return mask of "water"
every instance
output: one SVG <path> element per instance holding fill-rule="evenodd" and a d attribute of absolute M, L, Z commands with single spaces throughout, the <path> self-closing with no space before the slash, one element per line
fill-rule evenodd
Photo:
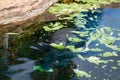
<path fill-rule="evenodd" d="M 86 71 L 86 72 L 91 74 L 91 77 L 89 78 L 84 77 L 86 76 L 78 78 L 73 78 L 73 80 L 119 80 L 120 78 L 119 74 L 120 72 L 120 65 L 118 65 L 118 61 L 120 60 L 120 55 L 119 51 L 116 51 L 106 47 L 102 44 L 97 47 L 99 47 L 104 49 L 104 51 L 102 53 L 109 51 L 107 52 L 111 52 L 115 51 L 116 52 L 118 56 L 117 57 L 113 56 L 109 57 L 101 57 L 99 56 L 100 52 L 94 52 L 88 51 L 87 53 L 83 54 L 84 57 L 89 58 L 91 56 L 97 57 L 101 59 L 102 60 L 106 60 L 104 61 L 111 60 L 111 62 L 106 63 L 108 64 L 101 63 L 100 65 L 96 65 L 92 63 L 91 63 L 88 61 L 83 61 L 81 60 L 77 57 L 73 59 L 74 62 L 77 66 L 78 64 L 77 69 L 84 71 Z M 120 38 L 120 36 L 116 35 L 119 33 L 120 21 L 120 8 L 114 9 L 116 8 L 106 8 L 101 10 L 103 11 L 102 16 L 102 17 L 97 28 L 102 28 L 106 26 L 111 28 L 113 29 L 117 29 L 114 32 L 113 36 Z M 96 41 L 97 42 L 92 42 L 92 44 L 88 46 L 91 47 L 95 48 L 97 46 L 93 46 L 98 42 Z M 120 44 L 120 41 L 118 41 L 113 45 L 117 45 L 119 48 Z"/>
<path fill-rule="evenodd" d="M 8 75 L 11 79 L 12 80 L 32 80 L 31 73 L 31 72 L 35 71 L 33 70 L 33 66 L 35 66 L 35 60 L 33 60 L 26 58 L 19 58 L 16 60 L 21 61 L 26 61 L 24 63 L 20 64 L 18 64 L 10 65 L 8 70 L 7 73 L 8 71 L 7 77 Z"/>
<path fill-rule="evenodd" d="M 101 22 L 100 20 L 100 25 L 98 26 L 105 25 L 103 26 L 108 26 L 112 28 L 119 29 L 120 25 L 120 17 L 119 19 L 120 15 L 120 8 L 106 8 L 104 9 L 103 10 L 103 16 Z"/>
<path fill-rule="evenodd" d="M 119 77 L 120 69 L 120 64 L 118 60 L 120 60 L 120 56 L 119 51 L 116 51 L 106 47 L 105 45 L 101 44 L 100 45 L 96 47 L 104 49 L 104 51 L 100 52 L 89 51 L 89 50 L 83 53 L 78 53 L 83 55 L 82 56 L 87 59 L 85 60 L 87 61 L 84 61 L 77 57 L 74 57 L 74 52 L 72 52 L 68 50 L 58 50 L 49 46 L 48 46 L 44 48 L 43 49 L 45 53 L 45 58 L 40 60 L 40 62 L 42 66 L 44 69 L 48 69 L 52 67 L 54 65 L 58 67 L 59 66 L 63 67 L 67 65 L 68 65 L 69 60 L 71 60 L 77 65 L 77 69 L 84 71 L 85 71 L 92 76 L 89 78 L 84 77 L 86 76 L 80 77 L 79 78 L 77 77 L 72 80 L 120 80 L 120 75 Z M 116 35 L 119 33 L 120 21 L 120 9 L 118 8 L 104 8 L 106 9 L 102 9 L 101 8 L 102 12 L 93 14 L 88 12 L 87 14 L 89 14 L 89 17 L 93 17 L 91 16 L 96 15 L 99 17 L 96 20 L 95 17 L 93 21 L 92 21 L 87 17 L 84 18 L 88 20 L 88 21 L 86 25 L 84 25 L 88 28 L 92 28 L 91 27 L 98 29 L 100 29 L 104 27 L 105 26 L 109 27 L 113 29 L 118 29 L 113 31 L 116 32 L 112 35 L 118 37 L 120 36 Z M 9 71 L 13 70 L 15 71 L 19 71 L 20 69 L 20 72 L 13 74 L 9 74 L 9 76 L 13 79 L 11 80 L 31 80 L 30 73 L 33 72 L 32 67 L 33 66 L 35 65 L 35 61 L 33 60 L 27 60 L 25 63 L 17 65 L 13 65 L 9 67 Z M 108 61 L 108 63 L 100 63 L 100 65 L 97 65 L 93 63 L 91 63 L 87 60 L 88 59 L 92 56 L 96 58 L 100 58 L 100 60 Z M 106 51 L 111 52 L 115 51 L 118 56 L 104 57 L 99 56 L 99 54 L 106 52 Z M 95 44 L 96 45 L 98 41 L 94 41 L 87 47 L 92 48 L 96 48 Z M 120 41 L 119 41 L 114 44 L 120 46 Z M 84 30 L 82 29 L 77 27 L 77 30 Z M 91 31 L 89 32 L 95 32 L 93 31 L 95 30 Z M 42 48 L 44 46 L 43 44 Z M 39 50 L 38 47 L 37 49 Z M 86 14 L 85 12 L 84 14 Z M 23 78 L 24 76 L 24 79 Z"/>

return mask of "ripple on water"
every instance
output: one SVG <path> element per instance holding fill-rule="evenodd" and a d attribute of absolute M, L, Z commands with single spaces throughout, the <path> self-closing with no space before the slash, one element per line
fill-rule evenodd
<path fill-rule="evenodd" d="M 25 62 L 21 64 L 17 64 L 9 66 L 8 72 L 8 76 L 12 79 L 10 80 L 32 80 L 31 75 L 31 74 L 34 70 L 33 71 L 33 66 L 35 66 L 35 62 L 37 61 L 31 59 L 25 58 L 19 58 L 16 60 L 24 61 L 25 61 Z"/>

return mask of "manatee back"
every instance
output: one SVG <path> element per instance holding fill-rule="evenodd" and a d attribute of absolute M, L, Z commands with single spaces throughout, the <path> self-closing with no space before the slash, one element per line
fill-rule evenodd
<path fill-rule="evenodd" d="M 61 42 L 66 43 L 69 36 L 70 37 L 74 37 L 76 35 L 71 32 L 72 31 L 77 31 L 73 28 L 64 28 L 59 30 L 55 32 L 54 32 L 51 38 L 51 42 L 56 43 L 60 43 Z M 68 34 L 68 38 L 67 36 Z"/>

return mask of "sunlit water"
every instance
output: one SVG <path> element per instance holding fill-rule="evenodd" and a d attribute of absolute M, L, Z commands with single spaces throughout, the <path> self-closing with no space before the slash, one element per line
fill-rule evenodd
<path fill-rule="evenodd" d="M 120 65 L 118 65 L 117 61 L 120 60 L 120 56 L 119 52 L 117 52 L 118 56 L 116 57 L 112 57 L 104 58 L 100 57 L 101 59 L 106 60 L 112 60 L 114 61 L 107 64 L 101 64 L 98 66 L 95 64 L 93 64 L 87 61 L 83 61 L 81 60 L 77 57 L 76 57 L 72 59 L 75 64 L 77 65 L 77 69 L 85 71 L 90 74 L 91 74 L 91 77 L 89 78 L 83 77 L 78 78 L 74 78 L 74 80 L 120 80 L 120 75 L 119 77 L 120 69 Z M 120 24 L 120 9 L 118 8 L 119 9 L 109 8 L 104 8 L 106 9 L 102 9 L 101 17 L 96 26 L 98 26 L 95 28 L 101 28 L 105 26 L 113 28 L 119 30 Z M 31 60 L 29 61 L 19 65 L 14 65 L 10 66 L 9 71 L 11 70 L 15 70 L 15 69 L 19 70 L 20 68 L 21 72 L 13 74 L 9 74 L 9 75 L 12 79 L 13 80 L 31 80 L 30 77 L 31 79 L 30 75 L 26 75 L 26 74 L 30 74 L 33 71 L 32 68 L 33 67 L 35 62 Z M 56 59 L 60 61 L 60 62 L 64 62 L 64 60 L 63 60 L 63 56 L 60 56 L 55 59 L 50 59 L 54 57 L 52 56 L 55 56 L 59 54 L 61 54 L 61 55 L 65 53 L 69 55 L 72 53 L 69 51 L 62 51 L 56 50 L 52 48 L 51 50 L 48 50 L 46 58 L 44 61 L 43 67 L 44 65 L 45 69 L 49 69 L 49 67 L 53 66 L 51 65 Z M 85 53 L 78 53 L 83 55 L 81 56 L 88 58 L 86 57 L 95 56 L 99 56 L 97 55 L 101 53 L 99 52 L 93 52 L 89 51 Z M 99 45 L 101 46 L 97 46 L 104 49 L 104 51 L 108 51 L 110 52 L 114 51 L 110 49 L 103 46 L 103 45 Z M 88 47 L 96 48 L 95 47 L 94 45 L 98 43 L 94 42 Z M 68 64 L 66 63 L 64 64 L 57 64 L 57 66 L 63 66 Z M 120 41 L 119 40 L 116 44 L 119 46 L 120 45 Z M 114 36 L 117 36 L 115 35 L 119 32 L 115 32 Z M 64 58 L 68 58 L 66 54 L 66 56 L 65 55 Z M 118 68 L 111 68 L 114 67 L 113 66 Z M 85 26 L 87 26 L 87 27 L 91 24 Z M 23 69 L 24 69 L 26 70 L 24 71 Z M 55 53 L 56 55 L 53 54 Z M 24 74 L 21 73 L 23 72 Z M 72 57 L 68 57 L 70 58 Z M 23 68 L 21 67 L 25 67 Z"/>
<path fill-rule="evenodd" d="M 87 61 L 83 61 L 78 58 L 74 58 L 73 60 L 78 66 L 76 67 L 80 70 L 86 71 L 86 72 L 91 74 L 91 77 L 89 78 L 84 77 L 80 78 L 82 77 L 78 78 L 74 78 L 73 80 L 119 80 L 120 78 L 119 74 L 120 72 L 120 67 L 117 62 L 119 59 L 120 61 L 120 54 L 118 50 L 117 52 L 118 56 L 116 57 L 108 57 L 104 58 L 100 57 L 99 58 L 103 60 L 113 60 L 113 62 L 110 62 L 106 64 L 101 64 L 98 66 Z M 114 31 L 114 35 L 112 36 L 118 37 L 118 38 L 120 37 L 116 35 L 120 32 L 117 32 L 119 29 L 120 31 L 119 27 L 120 29 L 120 8 L 114 9 L 116 8 L 104 8 L 106 9 L 101 9 L 103 10 L 102 17 L 97 28 L 107 27 L 111 27 L 113 29 L 117 29 Z M 100 52 L 93 52 L 89 51 L 83 54 L 84 57 L 97 56 L 97 58 L 99 53 L 100 55 Z M 104 50 L 104 52 L 113 52 L 114 50 L 108 48 L 101 44 L 102 45 L 97 46 L 100 48 L 103 48 Z M 92 42 L 92 44 L 88 46 L 94 48 L 97 47 L 94 45 L 98 42 Z M 117 45 L 119 48 L 120 46 L 120 41 L 119 41 L 116 43 L 114 44 Z M 117 68 L 113 68 L 113 66 L 115 67 Z"/>
<path fill-rule="evenodd" d="M 120 13 L 120 8 L 106 8 L 104 9 L 100 9 L 102 10 L 102 14 L 100 15 L 102 15 L 100 20 L 99 21 L 97 27 L 96 25 L 96 29 L 98 29 L 98 30 L 105 27 L 111 27 L 109 28 L 114 29 L 114 33 L 113 31 L 114 34 L 111 36 L 118 38 L 120 37 L 120 36 L 117 35 L 120 33 L 119 31 L 120 29 L 119 30 L 120 26 L 120 15 L 119 17 Z M 110 49 L 101 44 L 97 47 L 99 48 L 102 48 L 106 51 L 111 51 L 109 52 L 114 51 Z M 93 41 L 89 46 L 89 47 L 94 48 L 96 47 L 95 44 L 97 44 L 97 41 Z M 87 54 L 82 54 L 86 56 L 87 55 L 95 55 L 98 53 L 94 52 L 87 52 Z M 120 41 L 117 41 L 117 43 L 116 41 L 114 45 L 118 45 L 116 46 L 120 47 L 119 43 L 120 45 Z"/>

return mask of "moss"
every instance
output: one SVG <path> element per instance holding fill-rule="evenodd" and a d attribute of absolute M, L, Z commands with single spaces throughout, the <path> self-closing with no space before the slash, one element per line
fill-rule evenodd
<path fill-rule="evenodd" d="M 44 56 L 43 53 L 43 51 L 39 52 L 41 51 L 36 51 L 31 49 L 29 46 L 34 45 L 40 42 L 45 42 L 49 43 L 50 37 L 49 37 L 51 33 L 50 32 L 46 32 L 43 28 L 42 30 L 43 25 L 46 25 L 43 23 L 36 23 L 38 22 L 35 23 L 24 29 L 23 33 L 22 33 L 15 39 L 10 41 L 9 44 L 10 42 L 9 46 L 10 46 L 9 50 L 11 54 L 15 53 L 17 56 L 22 57 L 28 57 L 33 59 L 37 59 L 43 56 Z"/>

